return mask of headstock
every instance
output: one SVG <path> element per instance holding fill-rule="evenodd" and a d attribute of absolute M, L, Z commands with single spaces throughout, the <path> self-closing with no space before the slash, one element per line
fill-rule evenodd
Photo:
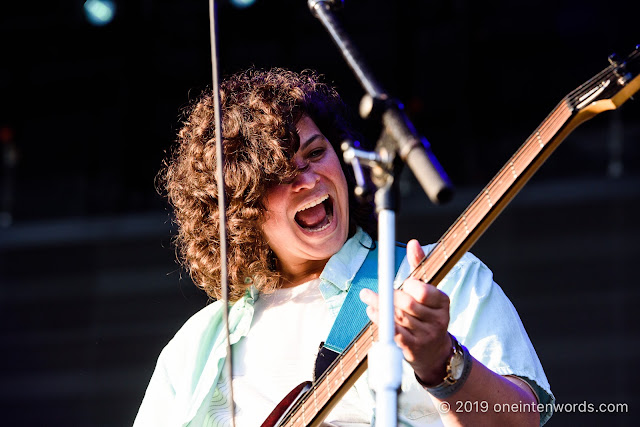
<path fill-rule="evenodd" d="M 634 95 L 640 88 L 640 44 L 633 52 L 623 59 L 614 54 L 609 57 L 610 66 L 576 89 L 565 98 L 566 101 L 574 112 L 584 115 L 584 119 L 588 119 L 594 115 L 604 111 L 616 109 Z"/>

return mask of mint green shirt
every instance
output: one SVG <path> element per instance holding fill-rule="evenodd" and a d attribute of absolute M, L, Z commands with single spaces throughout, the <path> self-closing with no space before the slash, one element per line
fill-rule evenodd
<path fill-rule="evenodd" d="M 134 427 L 183 426 L 230 426 L 229 414 L 211 414 L 210 408 L 212 400 L 220 401 L 227 398 L 226 381 L 220 381 L 226 357 L 226 338 L 224 334 L 222 304 L 218 300 L 191 317 L 162 351 L 134 423 Z M 492 272 L 472 254 L 466 253 L 441 282 L 439 288 L 450 297 L 450 317 L 449 332 L 468 348 L 474 358 L 499 375 L 517 375 L 531 385 L 542 404 L 553 403 L 554 398 L 540 362 L 515 309 L 501 289 L 493 280 Z M 371 238 L 359 228 L 336 255 L 330 258 L 321 275 L 320 289 L 331 313 L 336 316 L 345 298 L 354 276 L 362 264 L 371 246 Z M 399 426 L 427 426 L 442 425 L 438 411 L 432 404 L 427 393 L 416 381 L 410 366 L 405 361 L 403 370 L 402 389 L 398 402 Z M 253 316 L 253 305 L 259 296 L 258 291 L 253 288 L 232 306 L 229 313 L 230 340 L 232 345 L 248 334 Z M 371 412 L 372 425 L 375 419 L 375 398 L 369 385 L 367 372 L 353 385 L 363 409 Z M 396 285 L 400 284 L 411 272 L 405 257 L 396 276 Z M 541 413 L 541 425 L 548 420 L 552 412 L 548 410 Z"/>

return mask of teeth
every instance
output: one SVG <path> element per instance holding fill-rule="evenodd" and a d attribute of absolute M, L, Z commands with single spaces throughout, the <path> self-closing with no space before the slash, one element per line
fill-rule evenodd
<path fill-rule="evenodd" d="M 329 198 L 328 194 L 325 194 L 325 195 L 321 197 L 302 206 L 297 212 L 299 212 L 308 209 L 317 205 L 323 202 Z"/>
<path fill-rule="evenodd" d="M 318 232 L 322 231 L 326 229 L 330 226 L 331 222 L 330 220 L 328 223 L 323 226 L 318 229 L 313 230 L 314 232 Z"/>

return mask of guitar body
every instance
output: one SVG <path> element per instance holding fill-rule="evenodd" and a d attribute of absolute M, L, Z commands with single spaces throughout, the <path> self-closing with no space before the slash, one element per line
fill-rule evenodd
<path fill-rule="evenodd" d="M 409 276 L 437 286 L 447 273 L 470 248 L 563 140 L 579 125 L 602 112 L 618 108 L 640 89 L 640 45 L 623 61 L 609 57 L 611 65 L 566 96 L 459 217 L 412 272 Z M 318 426 L 337 402 L 367 368 L 367 354 L 377 337 L 377 326 L 369 322 L 354 340 L 330 366 L 324 374 L 313 383 L 303 383 L 291 392 L 277 407 L 262 426 Z"/>
<path fill-rule="evenodd" d="M 312 383 L 310 381 L 306 381 L 294 388 L 276 407 L 261 425 L 261 427 L 275 427 L 281 419 L 286 414 L 288 410 L 306 391 L 310 389 Z"/>

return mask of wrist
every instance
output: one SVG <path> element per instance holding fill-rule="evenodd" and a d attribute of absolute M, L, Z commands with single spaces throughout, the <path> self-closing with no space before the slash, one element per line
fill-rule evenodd
<path fill-rule="evenodd" d="M 414 373 L 420 384 L 426 387 L 433 387 L 439 385 L 443 380 L 447 373 L 447 366 L 451 358 L 454 354 L 454 339 L 451 334 L 447 333 L 444 344 L 440 346 L 441 350 L 436 358 L 437 362 L 430 365 L 427 370 L 418 371 L 414 369 Z"/>
<path fill-rule="evenodd" d="M 450 335 L 452 342 L 452 355 L 448 360 L 446 366 L 446 374 L 439 384 L 433 385 L 426 383 L 416 374 L 415 375 L 418 382 L 432 395 L 437 398 L 442 399 L 449 397 L 459 390 L 464 384 L 469 376 L 472 365 L 472 358 L 466 347 L 462 346 L 452 335 Z"/>

